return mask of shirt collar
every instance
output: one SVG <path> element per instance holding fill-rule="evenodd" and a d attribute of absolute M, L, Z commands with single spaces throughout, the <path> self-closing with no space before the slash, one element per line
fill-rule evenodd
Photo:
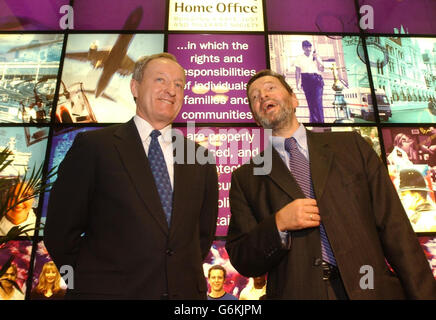
<path fill-rule="evenodd" d="M 133 119 L 137 128 L 142 142 L 146 141 L 149 137 L 151 132 L 155 129 L 145 120 L 137 115 L 135 115 Z M 163 141 L 168 142 L 172 142 L 172 125 L 170 124 L 163 128 L 164 129 L 159 130 L 161 133 Z"/>
<path fill-rule="evenodd" d="M 300 124 L 298 128 L 291 137 L 294 137 L 298 144 L 300 148 L 301 148 L 306 151 L 308 150 L 307 141 L 307 135 L 306 130 L 304 126 Z M 271 139 L 273 147 L 277 150 L 284 150 L 285 137 L 277 136 L 271 136 Z"/>

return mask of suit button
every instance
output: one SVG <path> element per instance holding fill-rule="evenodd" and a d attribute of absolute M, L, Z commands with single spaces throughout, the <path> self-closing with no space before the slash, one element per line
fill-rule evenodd
<path fill-rule="evenodd" d="M 167 248 L 166 253 L 168 256 L 172 256 L 174 253 L 175 252 L 170 249 L 168 249 Z"/>
<path fill-rule="evenodd" d="M 322 259 L 320 258 L 315 258 L 313 264 L 315 266 L 321 266 L 322 262 Z"/>

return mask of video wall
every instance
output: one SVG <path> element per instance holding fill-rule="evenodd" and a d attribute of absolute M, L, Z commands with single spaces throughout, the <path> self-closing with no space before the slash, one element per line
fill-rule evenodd
<path fill-rule="evenodd" d="M 186 71 L 187 80 L 183 106 L 173 126 L 208 149 L 216 155 L 220 195 L 216 239 L 204 264 L 205 278 L 211 265 L 220 264 L 227 269 L 226 291 L 240 298 L 243 288 L 253 288 L 253 281 L 238 274 L 229 261 L 224 247 L 230 218 L 229 197 L 231 173 L 264 147 L 262 131 L 254 122 L 245 93 L 247 80 L 259 70 L 270 68 L 284 75 L 299 99 L 298 120 L 314 131 L 356 131 L 364 137 L 385 163 L 414 229 L 436 277 L 436 24 L 434 17 L 436 2 L 429 0 L 231 0 L 151 0 L 101 1 L 33 0 L 5 0 L 0 2 L 0 150 L 11 149 L 10 162 L 0 173 L 5 181 L 42 167 L 45 173 L 59 165 L 78 133 L 128 121 L 135 114 L 136 106 L 129 87 L 135 61 L 141 56 L 166 51 L 174 54 Z M 20 220 L 13 217 L 14 212 L 8 211 L 0 221 L 0 237 L 6 236 L 13 226 L 33 226 L 41 230 L 0 244 L 0 267 L 12 263 L 18 288 L 14 299 L 40 299 L 42 285 L 52 267 L 50 257 L 43 243 L 43 228 L 50 194 L 46 192 L 20 208 Z M 66 282 L 57 275 L 60 287 L 65 288 Z"/>

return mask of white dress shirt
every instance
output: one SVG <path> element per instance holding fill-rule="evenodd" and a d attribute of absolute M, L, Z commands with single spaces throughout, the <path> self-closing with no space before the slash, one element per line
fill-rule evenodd
<path fill-rule="evenodd" d="M 296 130 L 292 136 L 297 141 L 297 145 L 299 150 L 305 157 L 309 162 L 309 155 L 307 141 L 307 135 L 304 126 L 300 124 L 299 128 Z M 288 152 L 285 149 L 285 137 L 275 136 L 271 136 L 272 145 L 279 154 L 289 170 L 291 170 L 289 164 L 290 157 Z"/>
<path fill-rule="evenodd" d="M 317 61 L 313 59 L 313 53 L 308 56 L 304 54 L 297 56 L 296 60 L 295 61 L 295 66 L 300 68 L 301 69 L 301 73 L 316 73 L 320 74 L 320 71 L 318 70 Z"/>
<path fill-rule="evenodd" d="M 161 134 L 158 138 L 158 141 L 162 150 L 166 164 L 172 188 L 174 189 L 174 159 L 172 141 L 172 128 L 171 124 L 160 130 Z M 134 122 L 138 130 L 145 152 L 148 157 L 148 153 L 151 140 L 150 134 L 154 129 L 147 121 L 135 114 L 134 118 Z"/>

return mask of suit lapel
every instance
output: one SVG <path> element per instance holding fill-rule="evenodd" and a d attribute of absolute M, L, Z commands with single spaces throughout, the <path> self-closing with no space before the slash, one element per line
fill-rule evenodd
<path fill-rule="evenodd" d="M 171 222 L 171 234 L 174 234 L 176 226 L 182 225 L 179 220 L 184 218 L 182 213 L 185 212 L 186 202 L 190 196 L 188 192 L 189 188 L 186 182 L 191 181 L 192 179 L 192 171 L 189 170 L 192 166 L 187 163 L 187 154 L 186 139 L 183 137 L 178 137 L 179 139 L 183 139 L 184 155 L 184 160 L 182 163 L 178 163 L 175 159 L 174 168 L 174 181 L 173 204 L 173 208 Z"/>
<path fill-rule="evenodd" d="M 319 142 L 311 131 L 306 130 L 310 161 L 311 175 L 315 194 L 318 201 L 322 196 L 326 185 L 327 179 L 331 166 L 333 158 L 333 154 L 328 147 L 328 145 Z M 276 150 L 269 144 L 268 148 L 272 148 L 271 152 L 272 156 L 272 167 L 271 171 L 268 175 L 281 189 L 294 199 L 305 198 L 303 193 L 294 178 Z"/>
<path fill-rule="evenodd" d="M 164 212 L 161 205 L 159 195 L 155 185 L 153 176 L 149 166 L 147 157 L 141 140 L 133 119 L 123 125 L 121 125 L 115 133 L 115 145 L 120 155 L 120 157 L 140 197 L 143 201 L 145 206 L 165 233 L 168 234 L 168 226 L 166 221 Z"/>
<path fill-rule="evenodd" d="M 271 158 L 272 164 L 271 171 L 268 175 L 280 188 L 292 198 L 295 199 L 302 198 L 306 198 L 292 175 L 284 162 L 276 150 L 270 145 L 268 148 L 272 148 L 271 153 Z"/>
<path fill-rule="evenodd" d="M 320 143 L 316 138 L 314 134 L 310 131 L 306 130 L 307 134 L 307 138 L 309 153 L 311 173 L 312 180 L 317 201 L 320 200 L 322 196 L 325 189 L 326 184 L 328 175 L 330 170 L 333 158 L 333 154 L 326 143 Z"/>

